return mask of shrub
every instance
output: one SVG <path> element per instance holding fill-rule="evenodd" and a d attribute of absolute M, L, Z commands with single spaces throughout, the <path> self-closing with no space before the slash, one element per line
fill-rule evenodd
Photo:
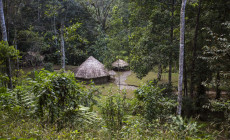
<path fill-rule="evenodd" d="M 208 134 L 204 131 L 202 129 L 204 125 L 199 125 L 196 121 L 191 118 L 190 119 L 184 118 L 183 118 L 180 116 L 170 116 L 170 121 L 165 125 L 169 128 L 167 128 L 168 134 L 170 134 L 173 138 L 178 139 L 211 139 L 215 139 L 214 135 L 212 134 Z"/>
<path fill-rule="evenodd" d="M 158 83 L 158 81 L 159 80 L 156 79 L 148 81 L 149 85 L 151 81 L 151 83 L 152 85 L 157 87 L 162 90 L 161 93 L 165 95 L 163 96 L 172 96 L 173 94 L 173 90 L 175 87 L 170 83 Z"/>
<path fill-rule="evenodd" d="M 53 65 L 53 63 L 45 63 L 44 67 L 46 71 L 47 70 L 51 72 L 54 72 Z"/>
<path fill-rule="evenodd" d="M 225 136 L 229 139 L 230 137 L 230 100 L 209 100 L 209 103 L 203 106 L 203 108 L 208 109 L 213 112 L 215 112 L 219 114 L 223 113 L 223 118 L 219 117 L 221 118 L 215 118 L 213 119 L 213 123 L 211 123 L 215 126 L 220 126 L 221 131 L 223 131 L 223 135 L 225 132 Z"/>
<path fill-rule="evenodd" d="M 143 112 L 143 114 L 147 120 L 151 121 L 152 119 L 161 118 L 159 119 L 164 119 L 171 114 L 173 114 L 173 109 L 176 105 L 176 101 L 164 95 L 162 92 L 165 89 L 159 89 L 161 88 L 154 86 L 156 85 L 151 82 L 153 81 L 151 81 L 148 83 L 143 85 L 138 89 L 135 92 L 136 97 L 141 101 L 142 101 L 144 109 Z"/>
<path fill-rule="evenodd" d="M 85 122 L 90 122 L 97 119 L 93 113 L 90 113 L 90 108 L 86 108 L 85 106 L 92 107 L 92 105 L 96 104 L 94 97 L 95 90 L 87 89 L 80 84 L 82 83 L 77 83 L 73 74 L 71 73 L 59 73 L 51 72 L 44 70 L 38 71 L 34 71 L 34 75 L 33 79 L 28 78 L 23 81 L 23 85 L 15 87 L 15 89 L 7 92 L 1 95 L 0 101 L 0 105 L 2 105 L 4 110 L 8 110 L 10 112 L 14 112 L 14 109 L 19 109 L 19 113 L 23 116 L 30 116 L 34 118 L 38 118 L 45 124 L 57 124 L 59 129 L 66 126 L 76 126 Z"/>
<path fill-rule="evenodd" d="M 161 90 L 162 88 L 162 94 L 163 92 L 164 96 L 173 96 L 173 88 L 174 88 L 171 83 L 161 83 L 163 84 L 158 84 L 158 86 Z"/>
<path fill-rule="evenodd" d="M 102 117 L 104 120 L 107 128 L 108 128 L 112 135 L 114 134 L 121 129 L 123 125 L 124 116 L 125 108 L 124 110 L 123 98 L 119 95 L 110 95 L 106 98 L 105 102 L 100 105 L 100 106 Z"/>

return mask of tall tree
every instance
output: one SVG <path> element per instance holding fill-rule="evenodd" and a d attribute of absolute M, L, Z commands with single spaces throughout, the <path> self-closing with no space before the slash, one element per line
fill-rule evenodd
<path fill-rule="evenodd" d="M 3 41 L 8 42 L 7 35 L 6 27 L 5 22 L 5 20 L 3 8 L 3 4 L 2 0 L 0 0 L 0 19 L 1 23 L 2 37 Z M 11 76 L 12 78 L 11 71 L 10 59 L 8 56 L 6 63 L 7 70 L 7 74 L 9 78 L 9 82 L 8 86 L 11 90 L 12 88 L 12 80 Z"/>
<path fill-rule="evenodd" d="M 192 60 L 191 74 L 190 81 L 190 96 L 192 97 L 194 96 L 193 91 L 194 93 L 194 80 L 195 74 L 194 76 L 195 72 L 194 74 L 195 67 L 195 63 L 197 58 L 196 59 L 197 55 L 197 41 L 199 26 L 200 17 L 201 3 L 202 0 L 199 0 L 198 9 L 197 13 L 196 24 L 194 38 L 194 43 L 193 47 Z"/>
<path fill-rule="evenodd" d="M 104 33 L 107 29 L 107 26 L 106 25 L 108 21 L 110 13 L 112 9 L 112 2 L 113 4 L 114 0 L 92 0 L 94 1 L 90 1 L 90 3 L 89 7 L 92 9 L 94 17 L 97 22 L 101 27 L 101 29 Z"/>
<path fill-rule="evenodd" d="M 177 101 L 178 99 L 177 114 L 180 115 L 181 115 L 182 105 L 182 93 L 183 79 L 183 75 L 184 59 L 184 46 L 185 42 L 184 38 L 185 32 L 185 9 L 187 0 L 182 0 L 180 20 L 180 48 L 179 65 L 179 72 L 178 89 L 178 97 Z"/>
<path fill-rule="evenodd" d="M 6 42 L 8 41 L 7 37 L 7 33 L 6 29 L 5 20 L 3 7 L 3 3 L 2 0 L 0 0 L 0 17 L 1 23 L 2 37 L 3 41 L 7 41 Z"/>
<path fill-rule="evenodd" d="M 63 30 L 64 26 L 64 24 L 62 21 L 61 26 L 61 30 L 60 28 L 61 32 L 60 30 L 61 42 L 61 46 L 62 60 L 61 58 L 62 69 L 66 70 L 65 69 L 65 58 L 66 60 L 65 55 L 65 49 L 64 36 L 63 38 L 64 34 Z"/>
<path fill-rule="evenodd" d="M 171 7 L 172 5 L 171 10 L 171 25 L 170 38 L 171 46 L 169 54 L 169 66 L 168 81 L 169 85 L 171 83 L 172 71 L 172 58 L 173 60 L 172 55 L 173 40 L 174 36 L 173 32 L 174 28 L 174 0 L 171 0 Z"/>

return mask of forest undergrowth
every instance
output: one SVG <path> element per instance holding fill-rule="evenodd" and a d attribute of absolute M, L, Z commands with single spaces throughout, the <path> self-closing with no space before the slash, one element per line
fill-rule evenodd
<path fill-rule="evenodd" d="M 229 120 L 223 117 L 220 124 L 214 119 L 212 119 L 213 125 L 203 125 L 207 123 L 201 121 L 193 116 L 188 116 L 185 111 L 183 117 L 175 115 L 176 98 L 172 92 L 171 85 L 159 84 L 155 81 L 151 81 L 143 85 L 136 90 L 134 98 L 127 98 L 125 91 L 121 92 L 108 91 L 107 95 L 103 96 L 98 88 L 91 84 L 90 88 L 75 80 L 74 76 L 71 72 L 66 73 L 60 72 L 51 72 L 44 70 L 39 71 L 34 71 L 23 77 L 21 82 L 12 90 L 1 87 L 0 104 L 0 138 L 3 139 L 216 139 L 220 137 L 228 138 L 228 134 L 229 128 L 225 127 L 227 122 L 229 125 Z M 208 110 L 221 112 L 227 115 L 229 110 L 229 104 L 224 108 L 219 101 L 206 103 L 204 109 Z M 189 105 L 185 105 L 184 111 Z"/>

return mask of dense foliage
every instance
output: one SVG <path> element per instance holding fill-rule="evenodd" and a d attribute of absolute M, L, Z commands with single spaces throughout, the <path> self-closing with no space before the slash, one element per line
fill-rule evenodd
<path fill-rule="evenodd" d="M 28 78 L 23 81 L 22 80 L 22 84 L 15 87 L 14 90 L 9 91 L 5 90 L 1 95 L 1 110 L 3 111 L 12 112 L 16 109 L 21 116 L 29 116 L 37 118 L 46 125 L 51 124 L 57 124 L 59 129 L 65 126 L 75 126 L 77 122 L 83 123 L 84 119 L 84 107 L 90 107 L 97 102 L 91 97 L 97 90 L 88 90 L 84 88 L 81 84 L 76 82 L 73 74 L 69 73 L 52 73 L 44 70 L 40 71 L 34 71 L 32 74 L 32 78 Z"/>
<path fill-rule="evenodd" d="M 135 92 L 136 97 L 142 102 L 143 102 L 143 113 L 146 119 L 150 121 L 151 121 L 154 119 L 160 119 L 161 121 L 167 119 L 169 116 L 174 114 L 175 112 L 176 111 L 172 109 L 176 107 L 176 102 L 175 98 L 167 96 L 167 92 L 164 88 L 160 87 L 158 87 L 156 83 L 152 81 L 150 81 L 150 82 L 142 86 L 138 89 Z"/>
<path fill-rule="evenodd" d="M 4 41 L 0 41 L 0 138 L 16 139 L 20 138 L 49 139 L 180 139 L 229 139 L 229 96 L 230 90 L 229 85 L 230 51 L 229 42 L 230 27 L 229 0 L 193 0 L 187 1 L 185 20 L 185 44 L 183 90 L 184 94 L 182 112 L 182 116 L 175 116 L 176 96 L 177 91 L 174 87 L 177 80 L 172 79 L 172 73 L 178 73 L 179 40 L 180 32 L 180 15 L 181 1 L 177 0 L 31 0 L 0 0 L 1 37 Z M 130 64 L 130 68 L 140 80 L 151 72 L 157 72 L 157 79 L 144 84 L 137 89 L 131 99 L 127 99 L 121 92 L 111 93 L 106 97 L 102 95 L 94 85 L 84 85 L 76 80 L 72 72 L 66 70 L 64 65 L 59 72 L 54 72 L 58 64 L 79 66 L 88 56 L 93 56 L 104 64 L 107 68 L 111 68 L 111 63 L 118 59 L 124 59 Z M 163 74 L 166 74 L 167 78 L 163 80 Z M 43 70 L 34 70 L 38 67 Z"/>
<path fill-rule="evenodd" d="M 204 138 L 211 139 L 215 137 L 209 132 L 204 131 L 200 128 L 201 126 L 192 120 L 188 120 L 178 116 L 174 116 L 170 108 L 175 106 L 173 99 L 162 92 L 162 89 L 158 88 L 151 81 L 148 85 L 144 85 L 137 90 L 137 98 L 129 99 L 127 100 L 125 90 L 123 96 L 115 94 L 105 97 L 98 94 L 98 90 L 92 85 L 92 87 L 88 88 L 77 82 L 75 80 L 72 73 L 62 73 L 51 72 L 44 70 L 32 72 L 27 78 L 23 80 L 21 84 L 14 88 L 14 90 L 1 89 L 0 102 L 0 116 L 1 120 L 0 123 L 1 131 L 0 129 L 1 138 L 20 138 L 43 139 L 51 139 L 55 138 L 62 139 L 82 139 L 93 138 L 106 139 L 110 138 L 123 139 L 140 139 L 144 138 L 148 139 L 163 138 L 173 138 L 177 139 L 192 138 Z M 139 105 L 146 109 L 143 111 L 137 111 Z"/>

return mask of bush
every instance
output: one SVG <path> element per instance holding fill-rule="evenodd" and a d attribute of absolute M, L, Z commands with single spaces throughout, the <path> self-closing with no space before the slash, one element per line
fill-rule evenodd
<path fill-rule="evenodd" d="M 173 88 L 174 88 L 171 83 L 161 83 L 163 84 L 158 84 L 158 86 L 161 90 L 162 88 L 162 94 L 163 92 L 164 96 L 173 96 Z"/>
<path fill-rule="evenodd" d="M 162 93 L 164 89 L 160 89 L 160 88 L 155 86 L 155 84 L 151 81 L 148 83 L 143 85 L 138 89 L 135 92 L 136 97 L 140 100 L 143 104 L 144 109 L 143 114 L 147 120 L 152 121 L 153 119 L 160 118 L 161 120 L 166 118 L 171 114 L 173 114 L 173 108 L 176 107 L 176 100 L 174 100 L 166 96 Z"/>
<path fill-rule="evenodd" d="M 10 112 L 14 112 L 15 109 L 19 109 L 19 113 L 23 116 L 30 116 L 34 118 L 38 118 L 45 124 L 57 124 L 59 129 L 66 126 L 76 126 L 79 124 L 83 124 L 85 119 L 89 122 L 97 119 L 93 113 L 90 113 L 90 108 L 86 107 L 91 107 L 96 103 L 94 98 L 94 94 L 95 90 L 91 89 L 87 89 L 79 83 L 77 83 L 73 74 L 71 73 L 59 73 L 51 72 L 44 70 L 38 71 L 34 71 L 34 75 L 33 79 L 28 78 L 23 81 L 23 85 L 15 87 L 15 89 L 7 92 L 1 95 L 0 102 L 1 108 Z M 92 118 L 89 116 L 93 116 Z"/>
<path fill-rule="evenodd" d="M 223 134 L 225 134 L 225 135 L 229 140 L 230 136 L 230 100 L 209 100 L 209 103 L 203 106 L 203 108 L 208 109 L 212 112 L 214 112 L 218 114 L 219 114 L 223 113 L 223 117 L 218 117 L 217 119 L 217 117 L 212 120 L 214 122 L 212 123 L 215 127 L 218 126 L 219 126 Z"/>
<path fill-rule="evenodd" d="M 106 98 L 105 102 L 100 105 L 100 107 L 103 120 L 104 119 L 106 126 L 109 130 L 112 136 L 113 135 L 119 131 L 122 128 L 124 119 L 124 114 L 125 110 L 123 102 L 123 98 L 119 95 L 110 95 Z"/>
<path fill-rule="evenodd" d="M 161 93 L 165 95 L 163 96 L 171 96 L 175 94 L 173 94 L 173 90 L 175 87 L 170 83 L 158 83 L 158 81 L 158 80 L 156 79 L 148 81 L 148 83 L 149 85 L 151 81 L 151 85 L 155 86 L 156 87 L 157 87 L 162 90 Z"/>
<path fill-rule="evenodd" d="M 46 71 L 47 70 L 51 72 L 54 72 L 53 65 L 53 63 L 45 63 L 44 67 Z"/>

